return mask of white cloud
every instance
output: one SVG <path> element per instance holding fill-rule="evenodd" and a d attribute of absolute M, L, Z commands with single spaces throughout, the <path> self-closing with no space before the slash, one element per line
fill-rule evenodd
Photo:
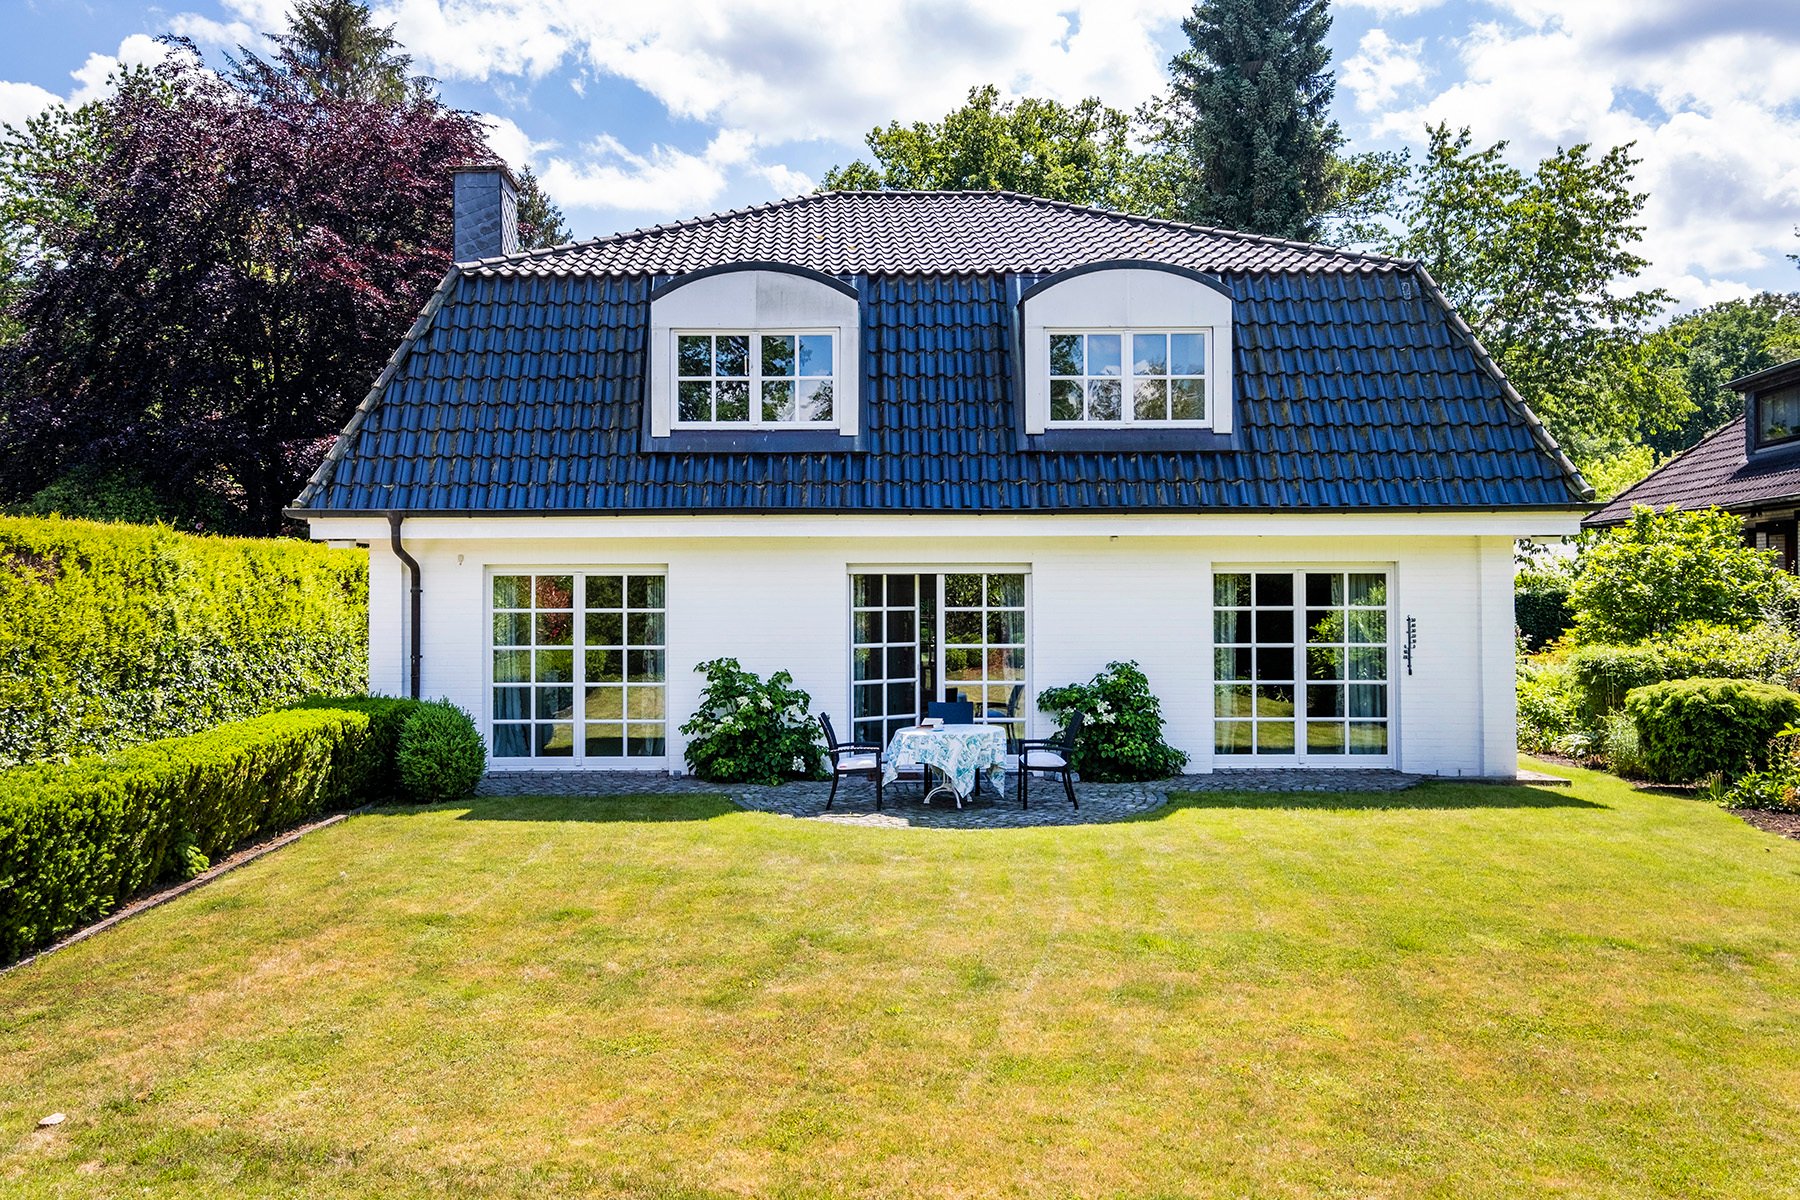
<path fill-rule="evenodd" d="M 122 67 L 149 66 L 161 61 L 169 52 L 167 47 L 147 35 L 133 34 L 122 40 L 116 54 L 91 53 L 80 67 L 69 74 L 76 84 L 65 97 L 38 85 L 20 82 L 0 81 L 0 124 L 21 125 L 32 116 L 58 103 L 80 105 L 109 95 L 112 90 L 112 77 Z"/>
<path fill-rule="evenodd" d="M 1337 0 L 1337 7 L 1342 8 L 1370 10 L 1382 18 L 1415 14 L 1428 9 L 1436 8 L 1443 4 L 1445 0 Z"/>
<path fill-rule="evenodd" d="M 790 168 L 783 164 L 770 164 L 754 167 L 752 172 L 765 181 L 777 196 L 790 197 L 811 193 L 816 186 L 816 180 L 804 173 Z"/>
<path fill-rule="evenodd" d="M 1377 110 L 1392 103 L 1400 92 L 1412 89 L 1425 81 L 1426 71 L 1422 61 L 1423 39 L 1407 42 L 1396 42 L 1383 29 L 1377 28 L 1366 33 L 1360 41 L 1357 54 L 1346 60 L 1339 74 L 1339 82 L 1352 94 L 1359 111 Z"/>
<path fill-rule="evenodd" d="M 1742 277 L 1784 265 L 1800 204 L 1800 77 L 1771 67 L 1800 53 L 1800 22 L 1770 21 L 1768 10 L 1791 6 L 1719 4 L 1702 9 L 1672 0 L 1597 0 L 1577 6 L 1544 0 L 1490 0 L 1501 18 L 1476 24 L 1452 46 L 1464 78 L 1421 102 L 1385 107 L 1370 122 L 1375 130 L 1417 142 L 1428 121 L 1469 127 L 1479 142 L 1509 139 L 1514 161 L 1530 163 L 1561 147 L 1587 141 L 1599 149 L 1634 141 L 1639 189 L 1648 193 L 1640 252 L 1652 262 L 1645 281 L 1669 289 L 1683 308 L 1749 290 Z"/>
<path fill-rule="evenodd" d="M 13 125 L 22 127 L 29 118 L 58 102 L 61 98 L 46 89 L 30 83 L 0 81 L 0 125 Z"/>
<path fill-rule="evenodd" d="M 611 135 L 602 135 L 584 146 L 580 160 L 551 155 L 540 173 L 543 187 L 561 206 L 638 212 L 661 211 L 697 212 L 714 203 L 727 187 L 728 169 L 749 164 L 753 140 L 741 131 L 721 130 L 698 155 L 660 144 L 645 154 L 634 153 Z"/>
<path fill-rule="evenodd" d="M 532 138 L 513 120 L 499 115 L 485 114 L 478 119 L 487 127 L 487 140 L 491 149 L 515 169 L 529 165 L 535 171 L 542 156 L 557 147 L 554 141 L 539 141 Z"/>

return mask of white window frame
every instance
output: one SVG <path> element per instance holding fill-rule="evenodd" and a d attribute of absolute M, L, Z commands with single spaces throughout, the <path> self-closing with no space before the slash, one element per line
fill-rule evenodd
<path fill-rule="evenodd" d="M 488 749 L 491 765 L 497 769 L 557 771 L 603 767 L 608 769 L 662 771 L 673 761 L 675 723 L 672 712 L 669 650 L 670 630 L 669 576 L 667 564 L 546 565 L 487 564 L 483 577 L 483 598 L 481 734 Z M 662 683 L 664 711 L 662 719 L 664 752 L 661 756 L 587 756 L 585 736 L 574 736 L 571 756 L 498 756 L 494 754 L 495 691 L 498 685 L 495 679 L 494 618 L 498 610 L 494 602 L 495 576 L 569 575 L 573 577 L 574 601 L 574 633 L 570 648 L 574 653 L 573 712 L 571 722 L 578 733 L 585 730 L 586 651 L 585 612 L 586 578 L 590 576 L 657 576 L 663 579 Z M 628 707 L 630 698 L 628 641 L 624 701 Z M 629 715 L 622 715 L 620 724 L 629 738 Z M 523 723 L 528 730 L 539 722 L 534 716 Z M 540 685 L 534 682 L 527 686 L 528 695 Z M 521 723 L 505 717 L 501 723 Z"/>
<path fill-rule="evenodd" d="M 1395 769 L 1400 761 L 1402 677 L 1400 647 L 1404 632 L 1398 628 L 1400 573 L 1397 563 L 1345 562 L 1275 562 L 1271 563 L 1213 563 L 1208 573 L 1206 587 L 1206 626 L 1207 648 L 1203 666 L 1206 679 L 1206 751 L 1215 770 L 1297 767 L 1320 769 Z M 1387 751 L 1381 755 L 1310 753 L 1306 750 L 1305 675 L 1306 630 L 1305 626 L 1304 577 L 1307 572 L 1332 573 L 1381 573 L 1387 580 L 1385 664 Z M 1221 754 L 1215 749 L 1216 723 L 1222 719 L 1217 711 L 1217 686 L 1239 681 L 1219 681 L 1215 667 L 1217 615 L 1217 579 L 1219 575 L 1289 573 L 1295 575 L 1296 618 L 1294 635 L 1296 705 L 1294 754 Z"/>
<path fill-rule="evenodd" d="M 836 430 L 839 363 L 838 329 L 832 328 L 789 329 L 739 329 L 683 328 L 670 331 L 672 358 L 676 365 L 676 405 L 672 427 L 676 429 L 735 430 Z M 741 379 L 749 385 L 749 415 L 746 421 L 698 421 L 681 419 L 679 392 L 682 383 L 703 379 L 716 385 L 720 382 Z M 769 421 L 762 417 L 762 393 L 765 382 L 791 381 L 797 386 L 803 380 L 816 380 L 823 378 L 832 388 L 832 416 L 824 420 Z M 680 375 L 679 339 L 690 336 L 704 336 L 714 339 L 714 355 L 716 371 L 716 338 L 742 336 L 749 340 L 749 374 L 742 377 L 712 375 L 704 377 Z M 789 337 L 797 339 L 804 336 L 824 336 L 832 339 L 832 372 L 829 376 L 804 375 L 766 375 L 763 370 L 763 338 L 768 337 Z"/>
<path fill-rule="evenodd" d="M 1052 411 L 1046 417 L 1048 429 L 1167 428 L 1212 428 L 1213 331 L 1210 327 L 1083 328 L 1047 328 L 1045 351 L 1052 407 L 1056 382 L 1080 379 L 1085 396 L 1090 381 L 1117 378 L 1122 386 L 1120 415 L 1117 420 L 1073 419 L 1056 419 Z M 1201 375 L 1177 375 L 1167 371 L 1159 375 L 1136 376 L 1133 340 L 1137 335 L 1197 335 L 1203 339 L 1203 359 L 1206 369 Z M 1086 338 L 1096 335 L 1121 337 L 1121 373 L 1117 376 L 1092 375 L 1069 376 L 1054 374 L 1050 345 L 1057 336 L 1082 336 L 1085 368 Z M 1203 416 L 1197 419 L 1155 418 L 1137 418 L 1135 414 L 1135 383 L 1140 379 L 1165 381 L 1171 384 L 1177 379 L 1200 379 Z"/>

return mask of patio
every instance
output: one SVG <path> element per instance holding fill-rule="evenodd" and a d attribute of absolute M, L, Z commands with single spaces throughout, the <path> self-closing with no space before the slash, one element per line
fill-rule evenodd
<path fill-rule="evenodd" d="M 1203 775 L 1184 775 L 1150 782 L 1114 784 L 1077 783 L 1080 809 L 1071 809 L 1058 787 L 1035 785 L 1030 809 L 1018 807 L 1016 774 L 1006 775 L 1004 800 L 998 800 L 985 784 L 979 798 L 966 801 L 961 809 L 945 801 L 922 804 L 923 789 L 915 782 L 888 787 L 882 812 L 875 812 L 873 785 L 851 781 L 841 786 L 832 812 L 824 812 L 830 781 L 793 782 L 776 787 L 716 784 L 690 777 L 619 771 L 493 772 L 482 783 L 479 794 L 490 796 L 545 795 L 558 796 L 725 795 L 747 810 L 854 825 L 954 829 L 980 829 L 1091 825 L 1127 820 L 1163 808 L 1171 794 L 1198 792 L 1376 792 L 1404 790 L 1420 782 L 1419 777 L 1388 770 L 1251 769 Z"/>

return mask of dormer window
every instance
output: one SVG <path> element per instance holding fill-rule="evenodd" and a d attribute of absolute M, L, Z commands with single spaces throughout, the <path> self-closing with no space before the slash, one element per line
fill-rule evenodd
<path fill-rule="evenodd" d="M 857 436 L 859 425 L 860 308 L 855 290 L 828 275 L 778 264 L 744 264 L 679 276 L 651 292 L 647 431 L 652 445 L 698 449 L 832 449 Z"/>
<path fill-rule="evenodd" d="M 1207 419 L 1207 329 L 1111 331 L 1049 331 L 1050 426 L 1201 426 Z"/>
<path fill-rule="evenodd" d="M 1231 295 L 1216 281 L 1190 270 L 1134 261 L 1114 261 L 1079 267 L 1040 281 L 1020 297 L 1025 383 L 1025 433 L 1041 449 L 1086 447 L 1096 439 L 1202 439 L 1233 431 L 1231 375 L 1233 320 Z"/>
<path fill-rule="evenodd" d="M 1800 441 L 1800 383 L 1756 394 L 1754 403 L 1756 444 L 1760 448 Z"/>
<path fill-rule="evenodd" d="M 690 427 L 777 428 L 788 426 L 817 427 L 834 419 L 834 335 L 833 331 L 781 331 L 773 333 L 676 331 L 677 425 Z"/>

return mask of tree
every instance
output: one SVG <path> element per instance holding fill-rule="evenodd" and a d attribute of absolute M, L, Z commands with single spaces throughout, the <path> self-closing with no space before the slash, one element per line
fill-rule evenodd
<path fill-rule="evenodd" d="M 317 97 L 395 105 L 403 103 L 414 90 L 429 90 L 429 81 L 409 76 L 411 60 L 393 34 L 394 26 L 376 26 L 370 8 L 354 0 L 301 0 L 290 15 L 288 30 L 272 38 L 277 47 L 275 60 L 280 72 L 301 83 Z M 250 51 L 241 49 L 235 64 L 247 81 L 262 77 L 262 62 Z"/>
<path fill-rule="evenodd" d="M 39 254 L 37 269 L 16 309 L 25 331 L 0 362 L 0 419 L 11 451 L 0 464 L 0 491 L 20 498 L 77 469 L 136 475 L 180 512 L 196 495 L 223 499 L 237 528 L 270 532 L 450 262 L 452 235 L 450 172 L 457 165 L 490 159 L 479 124 L 415 89 L 399 104 L 319 91 L 280 65 L 246 60 L 233 78 L 209 72 L 191 46 L 177 42 L 177 52 L 156 68 L 124 75 L 114 96 L 72 112 L 56 110 L 0 137 L 0 192 L 8 196 L 5 222 L 22 222 Z"/>
<path fill-rule="evenodd" d="M 1163 162 L 1132 145 L 1133 118 L 1090 97 L 1072 106 L 1035 98 L 1002 101 L 995 85 L 971 88 L 966 103 L 935 123 L 891 124 L 871 130 L 865 139 L 875 163 L 859 160 L 827 171 L 819 190 L 925 189 L 930 190 L 1008 190 L 1053 199 L 1157 215 L 1173 215 L 1176 209 L 1173 183 L 1162 174 Z"/>
<path fill-rule="evenodd" d="M 1326 0 L 1201 0 L 1182 26 L 1190 46 L 1171 63 L 1173 92 L 1192 114 L 1187 143 L 1193 177 L 1184 199 L 1185 216 L 1198 223 L 1304 240 L 1317 240 L 1323 232 L 1322 217 L 1331 205 L 1333 165 L 1343 136 L 1328 114 L 1335 87 L 1324 39 L 1332 24 Z"/>
<path fill-rule="evenodd" d="M 1771 615 L 1795 594 L 1796 581 L 1777 566 L 1773 552 L 1754 550 L 1745 544 L 1742 518 L 1715 509 L 1659 512 L 1639 505 L 1625 525 L 1595 534 L 1580 551 L 1569 601 L 1575 613 L 1573 632 L 1576 642 L 1633 644 L 1697 621 L 1746 629 Z"/>
<path fill-rule="evenodd" d="M 1743 397 L 1728 386 L 1731 380 L 1800 356 L 1800 292 L 1783 294 L 1766 292 L 1753 297 L 1722 302 L 1676 318 L 1645 340 L 1645 356 L 1679 422 L 1652 432 L 1647 443 L 1660 456 L 1684 450 L 1743 411 Z"/>
<path fill-rule="evenodd" d="M 1634 191 L 1631 146 L 1615 147 L 1595 158 L 1586 144 L 1556 151 L 1529 174 L 1505 162 L 1505 142 L 1474 150 L 1468 129 L 1453 134 L 1443 125 L 1430 128 L 1427 152 L 1405 180 L 1398 212 L 1402 229 L 1384 247 L 1394 254 L 1420 259 L 1526 400 L 1576 459 L 1609 452 L 1671 422 L 1666 394 L 1643 372 L 1642 325 L 1669 300 L 1661 290 L 1629 288 L 1648 262 L 1634 252 L 1643 230 L 1638 221 L 1646 194 Z M 1619 381 L 1643 376 L 1631 387 Z"/>
<path fill-rule="evenodd" d="M 529 166 L 524 166 L 519 175 L 517 220 L 519 245 L 521 249 L 535 249 L 546 248 L 568 242 L 572 236 L 561 210 L 542 189 L 539 180 Z"/>

